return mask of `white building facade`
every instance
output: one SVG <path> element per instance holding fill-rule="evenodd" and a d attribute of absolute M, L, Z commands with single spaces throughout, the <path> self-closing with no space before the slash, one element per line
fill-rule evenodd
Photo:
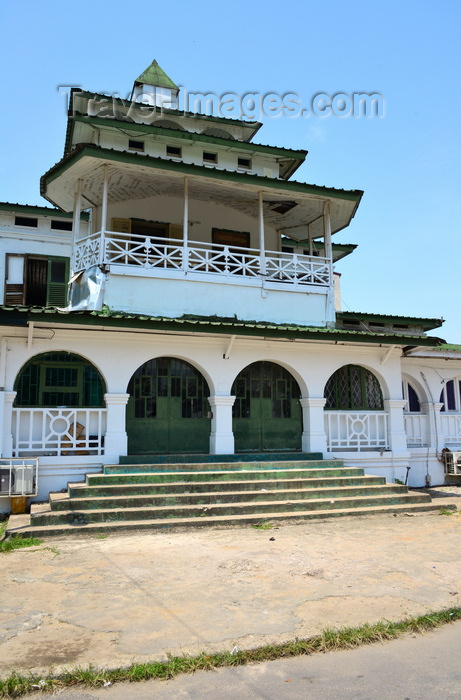
<path fill-rule="evenodd" d="M 461 445 L 461 351 L 426 333 L 441 325 L 441 320 L 342 312 L 336 306 L 339 261 L 356 247 L 333 242 L 333 235 L 350 225 L 363 193 L 309 185 L 289 179 L 306 158 L 306 152 L 252 143 L 261 124 L 182 113 L 173 107 L 178 89 L 155 62 L 136 80 L 132 104 L 77 90 L 72 91 L 64 158 L 41 178 L 41 191 L 52 207 L 0 204 L 0 239 L 4 295 L 0 313 L 0 447 L 2 459 L 39 457 L 39 499 L 122 457 L 148 461 L 150 454 L 220 454 L 298 451 L 345 459 L 345 463 L 416 486 L 444 483 L 443 449 Z M 9 499 L 0 495 L 0 510 L 9 510 Z"/>

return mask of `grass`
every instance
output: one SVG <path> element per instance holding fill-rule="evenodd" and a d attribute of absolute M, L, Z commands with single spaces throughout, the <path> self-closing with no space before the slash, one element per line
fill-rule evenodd
<path fill-rule="evenodd" d="M 0 522 L 0 552 L 9 552 L 21 548 L 33 546 L 38 545 L 43 542 L 37 538 L 31 537 L 24 538 L 20 536 L 11 537 L 13 538 L 6 540 L 2 539 L 4 536 L 8 521 Z"/>
<path fill-rule="evenodd" d="M 257 524 L 253 524 L 252 527 L 252 528 L 260 530 L 265 530 L 272 529 L 273 525 L 271 523 L 262 521 L 264 522 L 262 522 Z"/>
<path fill-rule="evenodd" d="M 110 670 L 98 670 L 92 667 L 84 669 L 76 668 L 55 676 L 24 675 L 14 672 L 7 678 L 0 680 L 0 698 L 16 698 L 37 690 L 45 692 L 56 691 L 66 688 L 85 687 L 100 687 L 120 682 L 135 682 L 156 679 L 163 680 L 170 679 L 180 674 L 226 667 L 242 666 L 251 663 L 354 648 L 363 645 L 395 639 L 409 633 L 424 633 L 451 622 L 461 619 L 461 606 L 395 622 L 384 620 L 374 624 L 367 624 L 357 627 L 324 630 L 320 635 L 306 639 L 297 639 L 285 643 L 266 645 L 253 649 L 231 652 L 219 652 L 211 654 L 201 653 L 195 656 L 168 656 L 167 660 L 152 663 L 134 664 L 127 668 L 118 668 Z"/>

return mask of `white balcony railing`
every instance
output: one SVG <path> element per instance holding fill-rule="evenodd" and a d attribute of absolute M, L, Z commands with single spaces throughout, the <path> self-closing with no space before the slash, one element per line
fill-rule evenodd
<path fill-rule="evenodd" d="M 387 449 L 388 445 L 387 430 L 387 414 L 383 412 L 365 412 L 331 411 L 324 411 L 325 421 L 325 430 L 327 437 L 327 446 L 329 451 L 351 450 L 358 451 Z"/>
<path fill-rule="evenodd" d="M 461 413 L 440 412 L 443 436 L 445 444 L 454 444 L 461 443 Z"/>
<path fill-rule="evenodd" d="M 97 265 L 133 265 L 150 271 L 163 270 L 167 272 L 199 273 L 236 276 L 234 279 L 263 277 L 268 281 L 287 284 L 329 286 L 332 281 L 332 268 L 330 259 L 314 256 L 308 256 L 267 250 L 263 259 L 259 250 L 191 241 L 187 247 L 178 240 L 112 232 L 99 232 L 81 239 L 76 245 L 73 266 L 75 273 Z"/>
<path fill-rule="evenodd" d="M 13 457 L 27 456 L 28 454 L 58 456 L 87 455 L 103 455 L 103 439 L 106 429 L 106 409 L 82 408 L 78 409 L 66 408 L 14 408 L 12 417 Z"/>
<path fill-rule="evenodd" d="M 427 446 L 427 416 L 423 413 L 404 413 L 404 421 L 405 431 L 407 438 L 407 446 Z"/>

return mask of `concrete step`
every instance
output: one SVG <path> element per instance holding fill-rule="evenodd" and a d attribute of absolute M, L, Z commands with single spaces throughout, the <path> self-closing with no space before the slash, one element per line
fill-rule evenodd
<path fill-rule="evenodd" d="M 380 495 L 407 494 L 406 486 L 388 484 L 380 485 L 362 485 L 304 489 L 290 488 L 279 488 L 251 490 L 228 490 L 220 492 L 215 491 L 194 493 L 177 493 L 122 495 L 118 496 L 110 495 L 77 498 L 65 497 L 61 494 L 50 494 L 50 506 L 53 511 L 122 508 L 184 506 L 233 503 L 255 503 L 259 501 L 283 501 L 315 499 L 324 499 L 328 500 L 347 497 L 357 497 L 367 495 L 375 496 Z"/>
<path fill-rule="evenodd" d="M 82 524 L 92 522 L 129 521 L 147 519 L 201 518 L 205 516 L 252 515 L 260 517 L 267 517 L 267 513 L 290 512 L 294 518 L 298 511 L 304 512 L 312 510 L 330 510 L 388 505 L 419 503 L 430 503 L 431 499 L 427 494 L 413 493 L 396 493 L 390 494 L 341 497 L 327 501 L 323 499 L 300 499 L 273 501 L 267 493 L 268 500 L 246 503 L 239 502 L 220 504 L 215 502 L 207 505 L 174 505 L 147 507 L 100 508 L 96 510 L 72 510 L 36 512 L 33 505 L 31 509 L 31 525 Z"/>
<path fill-rule="evenodd" d="M 345 507 L 332 510 L 324 508 L 314 511 L 310 510 L 291 512 L 266 512 L 263 517 L 257 514 L 245 514 L 225 515 L 210 517 L 207 513 L 198 518 L 165 518 L 125 521 L 115 521 L 100 523 L 85 523 L 46 525 L 31 525 L 25 521 L 27 516 L 12 516 L 6 534 L 10 536 L 20 535 L 26 537 L 32 536 L 36 537 L 90 535 L 107 535 L 140 530 L 170 530 L 195 527 L 237 526 L 248 526 L 264 524 L 268 525 L 282 523 L 282 521 L 323 519 L 327 518 L 351 516 L 396 515 L 404 516 L 421 514 L 440 513 L 440 505 L 431 501 L 430 503 L 401 503 L 397 504 L 364 506 L 352 508 Z M 456 511 L 456 506 L 451 504 L 445 504 L 443 509 Z"/>
<path fill-rule="evenodd" d="M 320 478 L 270 479 L 260 479 L 217 481 L 188 482 L 180 480 L 176 482 L 156 483 L 113 483 L 89 485 L 82 483 L 68 484 L 68 494 L 70 498 L 91 498 L 109 496 L 128 496 L 170 493 L 192 493 L 254 490 L 291 489 L 310 489 L 347 486 L 378 485 L 385 485 L 385 478 L 378 476 L 333 476 Z"/>
<path fill-rule="evenodd" d="M 285 452 L 282 451 L 278 452 L 255 452 L 212 455 L 210 454 L 168 454 L 162 455 L 154 454 L 121 456 L 119 460 L 119 465 L 128 464 L 134 464 L 151 463 L 159 464 L 178 463 L 195 464 L 200 463 L 204 464 L 218 462 L 249 462 L 292 461 L 310 461 L 315 460 L 320 461 L 324 458 L 321 452 L 308 453 L 299 451 L 291 451 Z"/>
<path fill-rule="evenodd" d="M 210 480 L 221 482 L 231 479 L 238 480 L 272 479 L 319 478 L 341 476 L 364 476 L 363 469 L 358 468 L 332 467 L 309 469 L 302 467 L 285 469 L 285 468 L 260 469 L 248 468 L 246 465 L 240 469 L 223 469 L 216 471 L 199 470 L 191 471 L 138 471 L 138 467 L 129 472 L 118 473 L 88 474 L 86 481 L 88 486 L 97 485 L 155 483 L 169 483 L 178 481 L 189 482 L 198 482 Z"/>
<path fill-rule="evenodd" d="M 292 459 L 274 460 L 262 460 L 240 461 L 234 460 L 230 462 L 216 460 L 212 462 L 178 462 L 156 463 L 152 462 L 146 463 L 127 463 L 111 465 L 105 465 L 104 470 L 105 474 L 151 473 L 172 472 L 178 471 L 183 472 L 189 471 L 193 472 L 243 470 L 298 469 L 303 468 L 307 469 L 326 468 L 343 468 L 343 460 L 310 460 Z"/>

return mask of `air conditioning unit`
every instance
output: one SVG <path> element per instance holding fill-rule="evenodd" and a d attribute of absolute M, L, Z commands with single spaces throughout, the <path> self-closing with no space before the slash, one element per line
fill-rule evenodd
<path fill-rule="evenodd" d="M 442 451 L 442 457 L 445 469 L 445 474 L 450 475 L 461 475 L 461 451 L 454 451 L 446 446 Z"/>

